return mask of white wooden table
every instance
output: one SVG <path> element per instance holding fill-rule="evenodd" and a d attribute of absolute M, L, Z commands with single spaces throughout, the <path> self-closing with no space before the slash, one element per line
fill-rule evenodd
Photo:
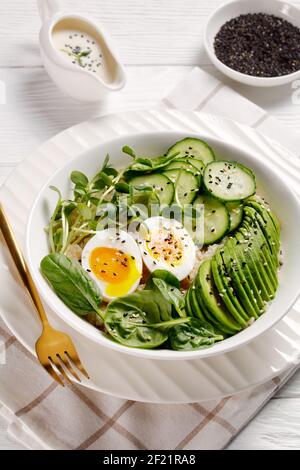
<path fill-rule="evenodd" d="M 41 143 L 63 129 L 100 114 L 128 109 L 153 107 L 192 66 L 199 65 L 212 73 L 217 73 L 209 62 L 202 45 L 202 33 L 205 20 L 210 12 L 223 0 L 64 0 L 65 7 L 87 12 L 104 23 L 115 39 L 122 61 L 127 66 L 128 84 L 124 90 L 110 98 L 108 102 L 98 105 L 82 104 L 62 95 L 51 82 L 41 65 L 37 43 L 40 24 L 35 0 L 1 0 L 0 13 L 0 79 L 6 85 L 6 103 L 2 103 L 0 90 L 0 185 L 15 166 Z M 300 371 L 294 377 L 230 445 L 230 449 L 300 449 Z M 267 110 L 292 128 L 300 130 L 300 92 L 297 99 L 291 86 L 270 90 L 259 90 L 229 83 L 238 91 Z M 0 421 L 0 449 L 17 449 L 21 446 L 7 438 L 4 421 Z M 300 0 L 296 0 L 292 3 L 300 5 Z"/>

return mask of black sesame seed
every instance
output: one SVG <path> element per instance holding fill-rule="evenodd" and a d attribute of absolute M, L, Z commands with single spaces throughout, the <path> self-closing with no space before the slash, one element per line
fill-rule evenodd
<path fill-rule="evenodd" d="M 300 29 L 283 19 L 269 14 L 259 13 L 253 14 L 244 14 L 232 19 L 224 24 L 216 35 L 214 45 L 216 55 L 223 63 L 235 70 L 248 75 L 260 77 L 273 77 L 285 75 L 295 72 L 300 69 Z"/>

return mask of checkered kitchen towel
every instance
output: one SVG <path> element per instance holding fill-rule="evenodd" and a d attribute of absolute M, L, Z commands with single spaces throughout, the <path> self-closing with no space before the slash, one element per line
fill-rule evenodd
<path fill-rule="evenodd" d="M 108 396 L 74 385 L 61 387 L 45 374 L 36 360 L 10 333 L 0 319 L 0 337 L 4 342 L 6 353 L 6 364 L 0 367 L 0 412 L 7 420 L 9 433 L 27 447 L 33 449 L 196 449 L 222 449 L 261 408 L 295 371 L 298 366 L 294 365 L 285 374 L 251 390 L 219 400 L 183 405 L 153 405 L 124 400 Z M 264 111 L 200 69 L 195 67 L 164 101 L 164 104 L 175 108 L 200 110 L 229 117 L 257 128 L 293 151 L 298 150 L 300 137 L 290 131 Z"/>

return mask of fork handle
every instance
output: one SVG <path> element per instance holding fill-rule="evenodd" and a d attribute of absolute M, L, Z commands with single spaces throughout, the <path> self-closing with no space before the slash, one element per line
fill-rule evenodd
<path fill-rule="evenodd" d="M 49 325 L 47 317 L 38 292 L 28 268 L 23 255 L 14 235 L 13 231 L 10 225 L 1 203 L 0 204 L 0 229 L 6 242 L 7 246 L 23 282 L 35 307 L 43 325 L 45 327 Z"/>

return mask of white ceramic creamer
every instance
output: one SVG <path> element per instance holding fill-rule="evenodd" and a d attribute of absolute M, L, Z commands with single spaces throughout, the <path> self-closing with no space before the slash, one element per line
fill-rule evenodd
<path fill-rule="evenodd" d="M 39 37 L 41 54 L 43 63 L 51 78 L 61 90 L 79 100 L 92 102 L 101 100 L 110 92 L 120 90 L 125 84 L 126 79 L 124 69 L 117 57 L 107 33 L 104 30 L 102 26 L 85 16 L 78 14 L 67 13 L 61 12 L 57 0 L 38 0 L 39 13 L 43 22 Z"/>

